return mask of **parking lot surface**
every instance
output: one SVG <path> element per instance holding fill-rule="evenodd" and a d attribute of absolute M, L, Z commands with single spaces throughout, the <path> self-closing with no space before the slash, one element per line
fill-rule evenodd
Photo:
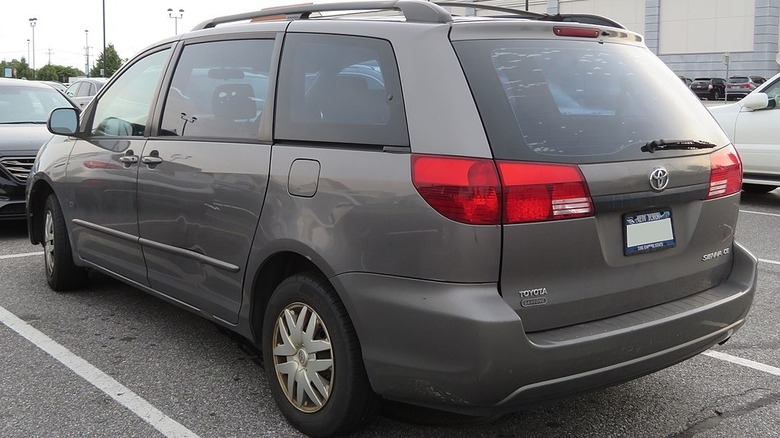
<path fill-rule="evenodd" d="M 88 288 L 74 293 L 54 293 L 45 285 L 41 248 L 29 244 L 24 223 L 1 222 L 0 229 L 0 437 L 79 436 L 110 437 L 198 436 L 202 437 L 301 436 L 284 421 L 272 400 L 256 352 L 210 322 L 106 277 L 92 273 Z M 640 437 L 780 437 L 780 238 L 780 188 L 767 195 L 743 195 L 737 232 L 738 240 L 759 258 L 759 287 L 748 322 L 728 343 L 673 367 L 624 384 L 495 419 L 451 425 L 428 425 L 418 421 L 400 420 L 389 410 L 358 435 L 368 437 L 511 437 L 515 436 Z"/>

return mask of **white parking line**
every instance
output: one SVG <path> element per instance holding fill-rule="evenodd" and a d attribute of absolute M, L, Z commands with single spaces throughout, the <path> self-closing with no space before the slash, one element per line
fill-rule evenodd
<path fill-rule="evenodd" d="M 758 259 L 760 263 L 765 263 L 769 264 L 780 265 L 780 262 L 778 261 L 771 260 L 767 259 Z"/>
<path fill-rule="evenodd" d="M 771 213 L 756 211 L 744 210 L 740 210 L 740 213 L 745 213 L 770 216 L 776 217 L 780 217 L 780 214 L 775 213 Z"/>
<path fill-rule="evenodd" d="M 708 351 L 703 353 L 704 355 L 718 359 L 751 368 L 780 377 L 780 368 L 741 358 L 724 353 L 715 351 Z"/>
<path fill-rule="evenodd" d="M 128 409 L 167 437 L 186 438 L 198 438 L 196 434 L 169 417 L 129 389 L 85 360 L 70 351 L 4 308 L 0 305 L 0 321 L 5 325 L 63 364 L 78 375 Z"/>
<path fill-rule="evenodd" d="M 39 252 L 24 253 L 16 254 L 4 255 L 0 255 L 0 260 L 17 258 L 35 256 L 39 256 L 45 254 L 41 251 Z"/>

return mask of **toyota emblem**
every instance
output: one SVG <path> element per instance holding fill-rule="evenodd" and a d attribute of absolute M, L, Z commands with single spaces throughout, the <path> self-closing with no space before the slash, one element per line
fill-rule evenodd
<path fill-rule="evenodd" d="M 650 184 L 651 188 L 655 191 L 663 191 L 667 186 L 669 182 L 669 173 L 666 169 L 662 167 L 658 167 L 651 172 L 649 176 Z"/>

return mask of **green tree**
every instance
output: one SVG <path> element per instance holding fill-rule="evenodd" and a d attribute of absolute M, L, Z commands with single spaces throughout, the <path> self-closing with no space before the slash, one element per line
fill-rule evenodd
<path fill-rule="evenodd" d="M 124 61 L 119 56 L 114 47 L 113 44 L 109 44 L 105 50 L 97 59 L 94 66 L 90 71 L 90 76 L 101 76 L 109 77 L 121 67 Z M 105 67 L 105 74 L 101 75 L 101 69 Z"/>
<path fill-rule="evenodd" d="M 51 64 L 49 64 L 38 70 L 35 77 L 40 80 L 47 80 L 65 82 L 71 77 L 84 76 L 83 72 L 73 67 Z"/>
<path fill-rule="evenodd" d="M 14 59 L 10 61 L 4 61 L 0 62 L 0 76 L 4 75 L 5 71 L 5 68 L 11 68 L 12 70 L 13 77 L 18 78 L 32 78 L 32 72 L 25 58 L 23 57 L 19 60 Z"/>

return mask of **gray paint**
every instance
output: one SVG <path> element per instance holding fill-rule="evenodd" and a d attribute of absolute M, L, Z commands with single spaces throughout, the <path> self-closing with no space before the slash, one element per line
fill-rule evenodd
<path fill-rule="evenodd" d="M 507 412 L 551 398 L 619 382 L 672 365 L 728 338 L 744 321 L 754 294 L 757 260 L 733 241 L 739 195 L 711 201 L 690 201 L 673 207 L 677 248 L 628 258 L 622 255 L 622 219 L 619 211 L 571 221 L 505 226 L 470 226 L 445 219 L 422 200 L 411 182 L 410 152 L 492 158 L 476 108 L 447 36 L 451 27 L 440 24 L 314 20 L 292 22 L 291 31 L 363 34 L 392 41 L 401 75 L 412 150 L 337 144 L 198 141 L 122 138 L 76 142 L 64 174 L 65 157 L 75 142 L 59 136 L 43 150 L 30 184 L 40 194 L 49 183 L 62 202 L 76 255 L 86 264 L 232 329 L 259 344 L 258 319 L 276 278 L 297 270 L 319 270 L 336 288 L 357 331 L 372 388 L 385 397 L 473 414 Z M 641 193 L 647 167 L 633 163 L 581 167 L 596 195 Z M 699 186 L 707 180 L 704 159 L 695 156 L 662 162 L 672 168 L 676 190 Z M 518 310 L 517 291 L 546 286 L 557 296 L 548 308 Z M 283 25 L 277 22 L 225 28 L 226 34 L 247 36 L 248 31 L 277 30 Z M 260 271 L 279 254 L 295 255 L 293 264 L 277 266 L 274 272 Z M 156 154 L 162 161 L 156 165 L 118 161 L 128 149 L 141 161 Z M 729 255 L 704 264 L 701 254 L 723 248 L 733 248 Z M 224 37 L 220 28 L 193 33 L 201 41 Z M 159 104 L 150 118 L 159 121 Z M 650 198 L 644 207 L 658 208 Z M 266 117 L 264 135 L 271 134 Z"/>

